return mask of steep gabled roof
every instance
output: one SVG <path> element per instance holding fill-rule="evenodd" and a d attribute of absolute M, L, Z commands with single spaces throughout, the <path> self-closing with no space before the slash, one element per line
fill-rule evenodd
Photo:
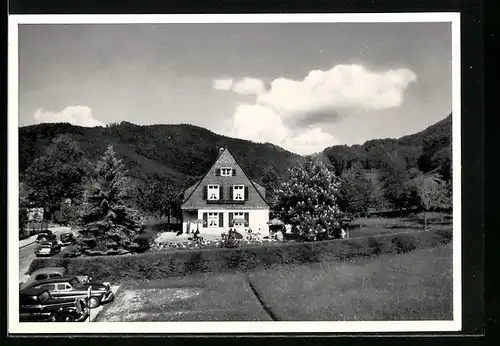
<path fill-rule="evenodd" d="M 184 200 L 182 207 L 186 206 L 186 203 L 190 201 L 194 194 L 199 188 L 201 183 L 206 180 L 209 173 L 214 171 L 214 167 L 219 164 L 221 158 L 234 162 L 243 174 L 243 176 L 250 184 L 257 193 L 260 198 L 269 209 L 270 207 L 264 196 L 262 194 L 260 190 L 264 188 L 252 180 L 248 175 L 242 166 L 237 160 L 231 153 L 228 149 L 223 149 L 225 150 L 221 150 L 217 159 L 210 168 L 200 180 L 194 185 L 185 190 L 186 197 Z M 237 179 L 241 181 L 241 176 Z M 230 177 L 226 177 L 222 179 L 232 178 Z M 222 163 L 221 166 L 225 166 Z"/>

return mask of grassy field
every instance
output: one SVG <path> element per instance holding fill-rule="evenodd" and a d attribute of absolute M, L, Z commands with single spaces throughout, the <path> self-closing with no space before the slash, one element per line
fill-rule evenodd
<path fill-rule="evenodd" d="M 139 284 L 129 283 L 122 286 L 115 298 L 114 302 L 106 306 L 96 320 L 102 322 L 110 322 L 119 321 L 123 322 L 138 321 L 144 322 L 161 321 L 271 321 L 270 317 L 265 311 L 252 291 L 244 275 L 236 273 L 228 273 L 224 274 L 198 274 L 148 282 Z"/>
<path fill-rule="evenodd" d="M 397 255 L 390 255 L 331 263 L 325 262 L 303 265 L 277 266 L 273 268 L 242 273 L 201 273 L 139 283 L 130 282 L 123 284 L 113 303 L 105 307 L 97 321 L 257 321 L 270 320 L 351 321 L 384 320 L 446 320 L 452 318 L 452 250 L 451 244 Z"/>
<path fill-rule="evenodd" d="M 328 263 L 281 267 L 249 273 L 250 281 L 265 305 L 281 320 L 333 320 L 337 321 L 358 320 L 441 320 L 452 319 L 452 245 L 447 245 L 398 255 L 384 255 L 377 258 L 355 260 L 350 262 Z"/>

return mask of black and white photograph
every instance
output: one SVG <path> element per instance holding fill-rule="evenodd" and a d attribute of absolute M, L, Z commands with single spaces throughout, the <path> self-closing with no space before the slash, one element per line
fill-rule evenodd
<path fill-rule="evenodd" d="M 458 13 L 179 15 L 111 15 L 9 16 L 9 149 L 18 155 L 9 155 L 8 324 L 9 333 L 186 333 L 429 332 L 461 330 L 460 53 L 460 15 Z"/>

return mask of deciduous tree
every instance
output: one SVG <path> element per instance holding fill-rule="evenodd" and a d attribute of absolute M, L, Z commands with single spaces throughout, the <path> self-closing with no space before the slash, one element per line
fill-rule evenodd
<path fill-rule="evenodd" d="M 289 174 L 289 179 L 281 184 L 280 188 L 277 191 L 277 208 L 280 217 L 284 222 L 292 225 L 294 230 L 309 239 L 316 239 L 333 237 L 337 237 L 340 232 L 340 225 L 339 221 L 343 215 L 339 208 L 337 201 L 337 197 L 339 192 L 340 182 L 339 178 L 332 172 L 327 169 L 323 162 L 314 157 L 308 157 L 303 165 L 299 165 L 290 169 Z"/>
<path fill-rule="evenodd" d="M 88 173 L 89 169 L 89 164 L 78 144 L 72 139 L 71 135 L 64 134 L 55 138 L 45 152 L 43 156 L 36 158 L 23 174 L 22 179 L 30 191 L 28 199 L 39 206 L 48 207 L 52 208 L 57 207 L 62 200 L 68 198 L 72 199 L 81 197 L 83 190 L 83 184 Z"/>
<path fill-rule="evenodd" d="M 372 192 L 373 189 L 371 181 L 363 175 L 362 167 L 358 164 L 354 164 L 352 167 L 344 172 L 341 177 L 340 197 L 339 201 L 343 210 L 354 215 L 364 214 L 367 210 L 369 206 Z"/>
<path fill-rule="evenodd" d="M 435 175 L 431 175 L 427 176 L 422 176 L 416 179 L 418 191 L 422 205 L 424 209 L 424 227 L 427 228 L 427 212 L 431 210 L 438 209 L 448 209 L 451 205 L 451 195 L 448 187 L 446 183 L 441 179 Z"/>

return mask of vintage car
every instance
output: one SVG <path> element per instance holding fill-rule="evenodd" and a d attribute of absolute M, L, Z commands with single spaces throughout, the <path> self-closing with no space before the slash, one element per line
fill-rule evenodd
<path fill-rule="evenodd" d="M 65 277 L 69 276 L 66 268 L 62 267 L 47 267 L 36 270 L 31 274 L 28 280 L 20 285 L 20 290 L 28 287 L 39 281 L 55 278 Z M 91 282 L 92 279 L 86 275 L 80 275 L 76 277 L 81 281 L 79 282 L 86 283 Z"/>
<path fill-rule="evenodd" d="M 39 233 L 37 237 L 36 242 L 39 243 L 50 241 L 57 241 L 56 235 L 51 231 L 50 230 L 46 230 Z"/>
<path fill-rule="evenodd" d="M 37 257 L 48 256 L 52 256 L 59 253 L 61 250 L 61 246 L 55 241 L 47 241 L 45 242 L 41 242 L 35 250 L 35 254 Z"/>
<path fill-rule="evenodd" d="M 89 310 L 85 298 L 78 298 L 70 297 L 62 299 L 55 299 L 51 296 L 50 292 L 44 289 L 35 289 L 31 288 L 20 292 L 19 301 L 19 318 L 20 322 L 78 322 L 85 321 L 89 315 Z"/>
<path fill-rule="evenodd" d="M 69 277 L 65 277 L 48 279 L 35 282 L 20 291 L 28 290 L 33 288 L 38 289 L 44 289 L 50 292 L 51 296 L 55 299 L 64 298 L 83 298 L 88 297 L 89 291 L 90 290 L 89 306 L 91 309 L 99 306 L 104 303 L 110 302 L 114 299 L 114 295 L 111 289 L 110 284 L 106 282 L 102 283 L 92 282 L 83 282 L 76 276 Z"/>
<path fill-rule="evenodd" d="M 73 234 L 71 233 L 64 233 L 60 235 L 60 244 L 63 246 L 65 246 L 73 244 L 75 242 L 75 238 Z"/>

